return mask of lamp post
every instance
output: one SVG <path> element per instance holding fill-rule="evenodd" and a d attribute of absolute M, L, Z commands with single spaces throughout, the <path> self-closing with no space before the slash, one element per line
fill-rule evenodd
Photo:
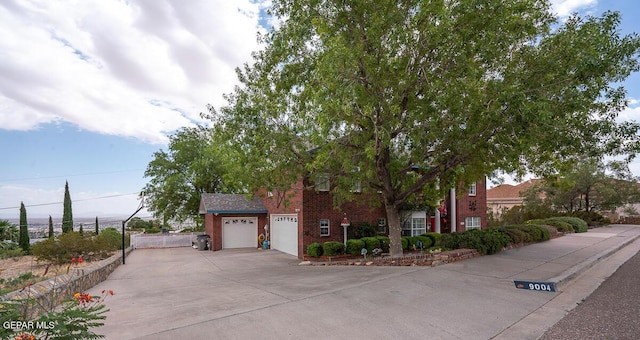
<path fill-rule="evenodd" d="M 139 212 L 144 206 L 144 192 L 142 192 L 142 198 L 139 206 L 135 212 L 130 216 L 126 219 L 122 221 L 122 263 L 124 266 L 125 262 L 125 255 L 126 251 L 125 244 L 125 224 Z"/>
<path fill-rule="evenodd" d="M 342 221 L 340 225 L 343 227 L 344 233 L 344 244 L 346 248 L 347 236 L 347 229 L 350 225 L 350 221 L 349 220 L 346 216 L 346 213 L 344 213 L 344 216 Z"/>

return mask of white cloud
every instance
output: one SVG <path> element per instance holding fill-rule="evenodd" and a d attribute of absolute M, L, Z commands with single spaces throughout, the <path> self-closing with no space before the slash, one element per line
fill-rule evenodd
<path fill-rule="evenodd" d="M 30 2 L 4 2 L 0 6 L 0 92 L 0 127 L 11 130 L 32 130 L 45 123 L 66 121 L 93 132 L 134 137 L 156 143 L 166 142 L 166 133 L 199 120 L 199 113 L 206 110 L 206 104 L 223 105 L 222 94 L 231 91 L 236 79 L 234 68 L 250 60 L 250 53 L 258 48 L 255 34 L 259 30 L 260 10 L 267 3 L 248 0 L 224 1 L 193 0 L 187 5 L 177 0 L 137 1 L 55 1 L 38 0 Z"/>
<path fill-rule="evenodd" d="M 593 8 L 597 4 L 598 0 L 551 0 L 552 10 L 554 13 L 561 17 L 566 17 L 576 12 Z"/>

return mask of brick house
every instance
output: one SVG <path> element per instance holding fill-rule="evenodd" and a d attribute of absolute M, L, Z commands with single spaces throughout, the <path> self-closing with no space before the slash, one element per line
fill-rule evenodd
<path fill-rule="evenodd" d="M 294 185 L 286 193 L 260 191 L 253 200 L 249 200 L 243 195 L 203 194 L 200 206 L 200 214 L 204 215 L 206 233 L 212 237 L 212 250 L 219 250 L 225 248 L 258 247 L 261 237 L 268 238 L 272 248 L 302 258 L 307 245 L 315 242 L 344 241 L 343 218 L 347 218 L 352 226 L 367 223 L 376 227 L 379 233 L 388 234 L 386 213 L 383 207 L 373 204 L 374 198 L 355 189 L 355 195 L 362 195 L 351 202 L 345 203 L 338 209 L 334 209 L 328 178 L 324 180 L 316 178 L 312 180 L 305 178 Z M 473 228 L 486 228 L 486 182 L 484 179 L 473 184 L 465 194 L 457 196 L 454 188 L 445 199 L 448 216 L 439 224 L 440 219 L 427 211 L 410 211 L 402 212 L 403 226 L 403 235 L 411 236 L 430 231 L 447 233 L 451 231 L 451 225 L 455 226 L 454 231 L 460 232 Z"/>

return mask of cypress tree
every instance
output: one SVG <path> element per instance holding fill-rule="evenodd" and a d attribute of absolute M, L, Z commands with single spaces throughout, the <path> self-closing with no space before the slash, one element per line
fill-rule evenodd
<path fill-rule="evenodd" d="M 83 224 L 81 223 L 79 227 L 79 234 L 82 235 L 83 235 Z"/>
<path fill-rule="evenodd" d="M 63 214 L 62 229 L 63 233 L 73 231 L 73 223 L 72 208 L 72 204 L 69 192 L 68 181 L 65 181 L 65 189 L 63 207 Z"/>
<path fill-rule="evenodd" d="M 98 218 L 96 215 L 95 224 L 95 234 L 98 235 L 99 233 L 99 227 Z"/>
<path fill-rule="evenodd" d="M 30 250 L 30 242 L 28 230 L 27 219 L 26 209 L 22 201 L 21 203 L 20 211 L 19 234 L 19 245 L 26 254 L 29 254 Z"/>
<path fill-rule="evenodd" d="M 48 234 L 48 238 L 53 238 L 54 236 L 54 230 L 53 223 L 51 215 L 49 217 L 49 225 Z"/>

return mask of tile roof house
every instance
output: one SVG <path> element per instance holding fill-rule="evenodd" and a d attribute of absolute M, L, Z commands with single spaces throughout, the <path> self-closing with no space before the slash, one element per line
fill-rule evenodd
<path fill-rule="evenodd" d="M 503 213 L 503 212 L 516 206 L 523 205 L 523 198 L 521 195 L 530 188 L 542 181 L 541 179 L 531 179 L 516 185 L 506 184 L 502 184 L 495 187 L 491 188 L 486 191 L 486 200 L 487 208 L 491 210 L 494 215 L 498 216 Z"/>
<path fill-rule="evenodd" d="M 386 213 L 383 207 L 372 204 L 375 198 L 364 193 L 356 192 L 360 196 L 353 202 L 348 202 L 336 209 L 333 205 L 333 198 L 328 181 L 321 181 L 304 178 L 284 193 L 261 191 L 252 199 L 247 199 L 246 195 L 202 194 L 199 213 L 204 216 L 205 232 L 212 237 L 212 251 L 229 248 L 259 247 L 262 239 L 268 239 L 272 248 L 302 258 L 308 245 L 315 242 L 337 241 L 344 242 L 345 232 L 342 223 L 345 216 L 353 226 L 364 223 L 376 226 L 379 234 L 388 234 Z M 484 179 L 474 184 L 464 195 L 457 195 L 453 189 L 446 198 L 448 215 L 440 224 L 434 216 L 426 211 L 409 211 L 404 213 L 403 235 L 411 236 L 421 234 L 428 231 L 451 232 L 451 225 L 455 232 L 473 228 L 486 228 L 486 183 Z"/>

